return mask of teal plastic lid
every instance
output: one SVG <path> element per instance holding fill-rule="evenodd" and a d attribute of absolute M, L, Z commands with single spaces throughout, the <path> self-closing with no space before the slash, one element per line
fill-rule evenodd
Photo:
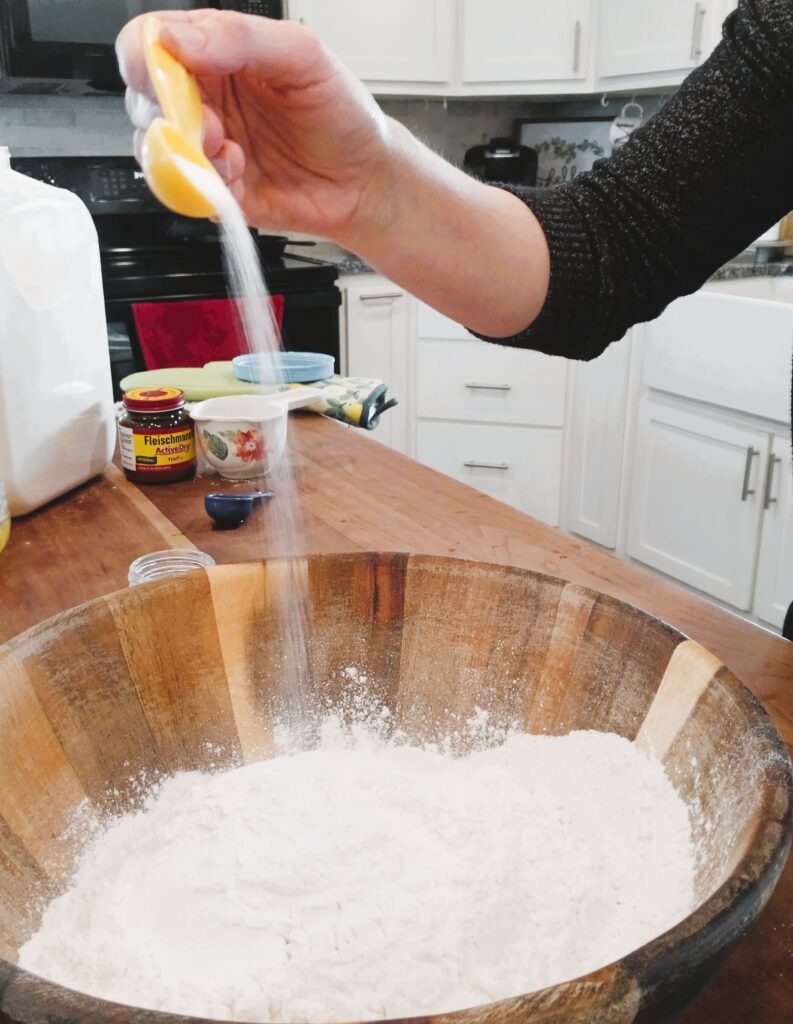
<path fill-rule="evenodd" d="M 243 355 L 233 358 L 234 376 L 243 382 L 262 383 L 308 383 L 326 379 L 335 373 L 334 360 L 332 356 L 324 354 L 299 352 L 279 352 L 270 357 L 258 354 Z"/>

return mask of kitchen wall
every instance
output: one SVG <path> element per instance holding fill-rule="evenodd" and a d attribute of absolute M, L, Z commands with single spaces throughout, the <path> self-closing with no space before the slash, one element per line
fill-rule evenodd
<path fill-rule="evenodd" d="M 50 155 L 123 155 L 132 153 L 132 134 L 121 97 L 111 97 L 5 96 L 0 95 L 0 145 L 9 145 L 13 156 Z"/>
<path fill-rule="evenodd" d="M 0 96 L 0 145 L 8 145 L 14 155 L 119 155 L 131 153 L 131 132 L 121 97 Z M 587 116 L 616 116 L 627 98 L 610 99 L 605 110 L 598 100 L 589 99 L 559 103 L 541 103 L 517 100 L 382 99 L 381 106 L 437 151 L 456 163 L 461 163 L 466 149 L 495 136 L 512 134 L 514 119 L 520 117 Z M 665 97 L 652 96 L 639 98 L 649 114 L 658 109 Z"/>
<path fill-rule="evenodd" d="M 558 102 L 543 102 L 503 99 L 495 100 L 381 99 L 379 104 L 389 114 L 404 124 L 417 136 L 449 160 L 461 165 L 466 149 L 496 136 L 512 136 L 515 118 L 539 118 L 601 116 L 615 117 L 632 97 L 607 97 L 607 105 L 603 108 L 600 99 L 588 98 Z M 638 97 L 648 117 L 661 108 L 668 96 L 653 95 Z"/>

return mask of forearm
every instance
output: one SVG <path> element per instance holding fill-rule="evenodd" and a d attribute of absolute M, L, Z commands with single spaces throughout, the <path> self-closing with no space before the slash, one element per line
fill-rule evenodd
<path fill-rule="evenodd" d="M 391 280 L 451 318 L 483 334 L 506 337 L 524 330 L 539 314 L 549 289 L 550 259 L 544 232 L 531 210 L 515 195 L 471 178 L 429 150 L 395 122 L 390 122 L 389 157 L 382 179 L 375 181 L 362 200 L 359 215 L 352 219 L 349 233 L 339 240 Z"/>

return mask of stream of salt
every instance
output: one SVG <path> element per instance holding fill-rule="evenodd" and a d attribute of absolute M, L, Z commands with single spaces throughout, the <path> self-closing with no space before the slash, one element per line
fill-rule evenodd
<path fill-rule="evenodd" d="M 261 267 L 259 253 L 242 210 L 219 176 L 177 156 L 177 162 L 185 176 L 212 204 L 218 212 L 224 260 L 229 281 L 229 292 L 236 302 L 249 351 L 262 362 L 265 379 L 276 389 L 286 383 L 277 356 L 281 349 L 280 334 Z M 283 662 L 278 666 L 280 713 L 297 727 L 304 720 L 308 661 L 306 644 L 308 593 L 300 561 L 295 559 L 284 562 L 281 586 L 274 588 L 281 623 Z M 300 555 L 303 551 L 301 516 L 289 446 L 269 474 L 266 485 L 275 494 L 267 509 L 266 517 L 257 517 L 261 532 L 252 557 Z"/>

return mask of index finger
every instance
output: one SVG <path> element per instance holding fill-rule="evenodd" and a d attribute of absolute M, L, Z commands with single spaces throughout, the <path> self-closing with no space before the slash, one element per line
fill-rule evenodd
<path fill-rule="evenodd" d="M 124 81 L 129 88 L 156 101 L 156 96 L 148 73 L 144 57 L 143 40 L 143 27 L 145 19 L 153 15 L 164 23 L 201 23 L 211 11 L 171 11 L 152 12 L 135 17 L 123 27 L 116 40 L 115 49 L 120 72 Z"/>

